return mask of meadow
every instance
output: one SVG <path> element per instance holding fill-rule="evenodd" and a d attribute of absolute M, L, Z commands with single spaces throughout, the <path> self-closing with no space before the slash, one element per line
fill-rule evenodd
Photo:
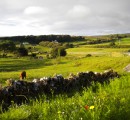
<path fill-rule="evenodd" d="M 89 88 L 85 88 L 81 91 L 74 91 L 68 95 L 69 94 L 61 94 L 54 96 L 53 92 L 51 96 L 44 95 L 40 97 L 40 100 L 31 101 L 31 103 L 29 104 L 19 106 L 15 105 L 11 106 L 8 111 L 0 114 L 0 120 L 19 120 L 17 119 L 25 120 L 36 120 L 34 119 L 41 120 L 129 120 L 130 118 L 130 74 L 124 71 L 124 67 L 130 63 L 130 56 L 126 54 L 130 48 L 96 48 L 92 46 L 87 47 L 87 45 L 81 45 L 81 43 L 76 43 L 80 46 L 72 48 L 67 49 L 67 57 L 59 57 L 55 59 L 49 59 L 45 58 L 42 60 L 35 59 L 31 59 L 28 57 L 16 58 L 12 57 L 6 58 L 0 58 L 0 81 L 4 86 L 6 80 L 10 78 L 17 80 L 19 79 L 21 70 L 26 70 L 27 74 L 27 81 L 31 81 L 35 78 L 40 78 L 46 76 L 52 76 L 56 73 L 57 74 L 62 74 L 65 78 L 71 73 L 77 74 L 77 72 L 93 71 L 96 72 L 104 72 L 105 70 L 112 69 L 118 72 L 121 76 L 120 78 L 116 78 L 109 83 L 111 84 L 103 84 L 105 85 L 98 84 L 94 84 Z M 129 42 L 130 38 L 122 39 L 125 40 L 120 43 L 125 45 Z M 42 48 L 39 46 L 37 46 L 40 51 L 46 51 L 47 49 Z M 91 57 L 86 55 L 91 54 Z"/>
<path fill-rule="evenodd" d="M 19 58 L 21 59 L 7 58 L 9 59 L 4 58 L 0 60 L 1 67 L 0 70 L 0 80 L 3 84 L 7 79 L 12 78 L 18 80 L 20 76 L 21 71 L 26 70 L 27 74 L 27 80 L 31 80 L 35 78 L 38 78 L 46 76 L 52 76 L 56 73 L 57 74 L 61 74 L 65 77 L 69 76 L 70 73 L 74 73 L 75 74 L 78 72 L 93 71 L 98 72 L 102 72 L 108 69 L 112 69 L 115 71 L 122 73 L 124 72 L 123 69 L 126 66 L 130 63 L 130 57 L 128 56 L 120 56 L 120 55 L 116 53 L 115 56 L 103 56 L 79 57 L 75 57 L 75 58 L 71 56 L 71 57 L 69 56 L 64 58 L 60 58 L 47 60 L 38 60 L 32 59 L 31 62 L 29 58 Z"/>

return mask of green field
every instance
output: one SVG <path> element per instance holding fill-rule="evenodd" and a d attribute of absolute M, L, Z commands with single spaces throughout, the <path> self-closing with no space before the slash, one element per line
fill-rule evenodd
<path fill-rule="evenodd" d="M 74 73 L 88 71 L 103 72 L 103 71 L 108 69 L 112 69 L 119 72 L 124 72 L 123 69 L 126 66 L 130 63 L 130 57 L 128 56 L 120 56 L 120 54 L 115 53 L 115 57 L 111 56 L 103 56 L 95 57 L 97 56 L 78 58 L 80 57 L 71 57 L 68 55 L 69 56 L 65 58 L 61 58 L 46 60 L 48 59 L 42 60 L 33 60 L 35 59 L 30 60 L 29 58 L 25 58 L 15 59 L 11 58 L 7 59 L 7 58 L 0 59 L 1 68 L 0 69 L 0 78 L 1 82 L 3 82 L 8 79 L 10 78 L 19 79 L 20 72 L 23 70 L 26 70 L 27 74 L 27 80 L 30 80 L 34 78 L 38 78 L 46 76 L 52 76 L 56 73 L 57 74 L 61 74 L 65 77 L 67 77 L 70 73 Z"/>
<path fill-rule="evenodd" d="M 62 74 L 66 78 L 71 73 L 77 74 L 77 72 L 93 71 L 96 72 L 104 72 L 105 70 L 112 69 L 120 74 L 122 78 L 117 78 L 111 81 L 110 85 L 105 85 L 103 86 L 99 84 L 94 84 L 89 88 L 82 91 L 74 91 L 73 95 L 69 96 L 65 94 L 54 96 L 52 95 L 48 100 L 48 96 L 41 96 L 40 100 L 32 101 L 31 104 L 19 106 L 13 105 L 7 112 L 0 114 L 0 120 L 19 120 L 17 119 L 25 120 L 36 120 L 34 119 L 41 120 L 129 120 L 130 118 L 130 74 L 124 70 L 124 66 L 125 68 L 130 62 L 130 57 L 127 53 L 130 48 L 95 48 L 90 44 L 88 48 L 87 45 L 80 45 L 77 47 L 67 49 L 67 57 L 59 57 L 55 59 L 47 59 L 45 56 L 43 60 L 31 59 L 28 57 L 15 58 L 13 57 L 4 58 L 0 58 L 0 81 L 5 87 L 5 81 L 10 78 L 12 78 L 15 80 L 19 80 L 20 72 L 24 70 L 27 72 L 27 81 L 31 81 L 35 78 L 40 78 L 46 76 L 52 76 L 56 73 L 57 74 Z M 122 40 L 120 44 L 126 45 L 130 44 L 130 38 L 126 38 Z M 42 52 L 48 51 L 48 49 L 40 46 L 36 46 L 37 49 Z M 91 54 L 91 56 L 87 57 L 88 54 Z M 96 87 L 96 91 L 92 91 Z M 79 44 L 81 43 L 76 43 Z"/>
<path fill-rule="evenodd" d="M 120 44 L 125 44 L 129 45 L 130 43 L 130 38 L 124 38 L 120 40 Z"/>

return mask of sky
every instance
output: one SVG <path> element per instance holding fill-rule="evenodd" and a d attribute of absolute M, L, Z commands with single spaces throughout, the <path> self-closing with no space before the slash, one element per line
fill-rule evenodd
<path fill-rule="evenodd" d="M 67 35 L 65 34 L 74 35 L 96 35 L 109 34 L 126 33 L 130 33 L 130 0 L 0 0 L 0 36 L 8 36 L 29 35 L 41 35 L 56 34 Z"/>

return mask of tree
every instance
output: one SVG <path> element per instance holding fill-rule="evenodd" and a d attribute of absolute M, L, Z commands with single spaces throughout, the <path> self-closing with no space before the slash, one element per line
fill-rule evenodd
<path fill-rule="evenodd" d="M 55 58 L 59 56 L 66 56 L 67 53 L 64 47 L 54 47 L 56 48 L 52 48 L 51 53 L 50 53 L 52 58 Z"/>
<path fill-rule="evenodd" d="M 61 47 L 58 49 L 58 56 L 66 56 L 67 52 L 66 52 L 65 48 Z"/>
<path fill-rule="evenodd" d="M 57 48 L 52 48 L 52 49 L 50 53 L 52 58 L 56 58 L 58 55 L 58 48 L 56 47 Z"/>
<path fill-rule="evenodd" d="M 4 40 L 0 42 L 0 50 L 3 50 L 5 52 L 14 52 L 12 51 L 16 50 L 16 45 L 14 44 L 15 43 L 9 40 Z"/>
<path fill-rule="evenodd" d="M 28 56 L 28 50 L 26 48 L 22 47 L 23 48 L 18 48 L 16 52 L 17 55 L 20 56 Z"/>

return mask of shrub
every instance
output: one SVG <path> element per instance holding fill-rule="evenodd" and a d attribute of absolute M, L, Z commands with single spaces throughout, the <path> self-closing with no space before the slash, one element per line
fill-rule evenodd
<path fill-rule="evenodd" d="M 91 57 L 92 55 L 91 54 L 87 54 L 86 57 Z"/>
<path fill-rule="evenodd" d="M 66 48 L 73 48 L 74 47 L 73 44 L 67 43 L 63 44 L 63 47 Z"/>
<path fill-rule="evenodd" d="M 51 42 L 47 41 L 43 41 L 39 43 L 39 45 L 50 48 L 54 48 L 62 45 L 60 44 L 62 43 L 54 42 L 56 41 Z"/>
<path fill-rule="evenodd" d="M 36 53 L 32 53 L 31 56 L 32 57 L 36 57 Z"/>
<path fill-rule="evenodd" d="M 114 47 L 116 46 L 115 42 L 111 42 L 109 45 L 109 46 Z"/>

